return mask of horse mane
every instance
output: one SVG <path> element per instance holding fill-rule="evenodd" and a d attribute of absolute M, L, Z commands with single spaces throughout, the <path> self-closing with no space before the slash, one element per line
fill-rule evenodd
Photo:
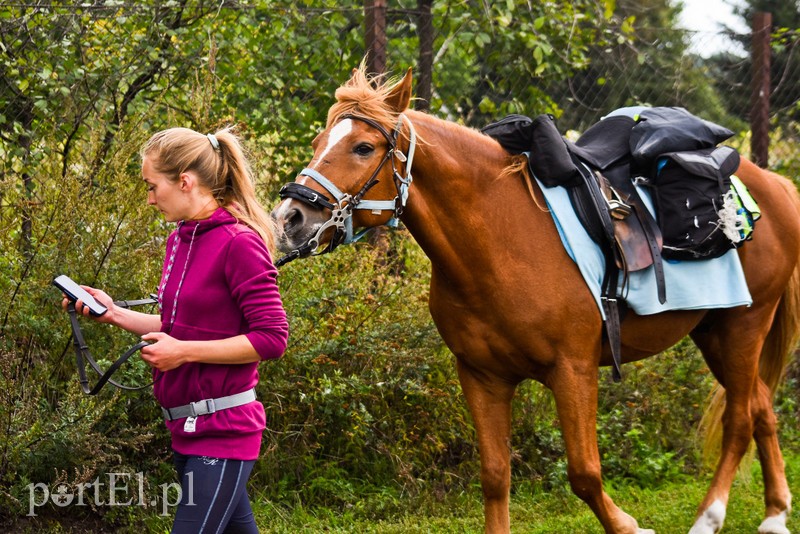
<path fill-rule="evenodd" d="M 361 62 L 359 68 L 353 70 L 352 77 L 335 91 L 336 103 L 332 105 L 328 112 L 327 123 L 328 128 L 342 116 L 348 114 L 360 115 L 371 118 L 389 130 L 393 128 L 398 119 L 399 113 L 390 108 L 386 102 L 386 98 L 394 86 L 397 80 L 393 78 L 387 78 L 383 75 L 367 75 L 365 62 Z"/>

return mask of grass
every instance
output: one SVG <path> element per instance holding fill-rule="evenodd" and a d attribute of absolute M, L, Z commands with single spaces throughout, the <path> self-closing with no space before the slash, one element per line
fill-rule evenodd
<path fill-rule="evenodd" d="M 344 510 L 325 508 L 308 508 L 299 503 L 292 506 L 277 505 L 259 498 L 256 491 L 250 496 L 260 531 L 265 534 L 357 533 L 362 534 L 479 534 L 483 532 L 483 513 L 480 487 L 475 485 L 463 492 L 436 497 L 426 494 L 404 498 L 390 491 L 364 496 L 363 502 Z M 637 519 L 641 527 L 655 529 L 658 534 L 685 534 L 691 528 L 698 503 L 702 500 L 711 478 L 709 473 L 697 478 L 666 484 L 656 488 L 644 488 L 627 483 L 606 482 L 606 489 L 617 505 Z M 531 534 L 603 534 L 602 528 L 588 507 L 564 488 L 548 493 L 536 485 L 518 481 L 514 486 L 510 507 L 512 532 Z M 756 460 L 748 477 L 738 476 L 732 490 L 723 533 L 755 532 L 763 519 L 763 489 L 760 466 Z M 171 525 L 171 517 L 152 517 L 134 528 L 124 529 L 104 527 L 98 519 L 59 518 L 39 519 L 34 522 L 20 521 L 7 532 L 18 533 L 129 532 L 168 533 Z M 786 465 L 790 488 L 796 490 L 800 484 L 800 452 L 786 451 Z M 798 521 L 790 518 L 789 527 Z"/>
<path fill-rule="evenodd" d="M 274 534 L 331 532 L 342 533 L 398 534 L 434 533 L 441 534 L 483 533 L 483 512 L 479 486 L 475 486 L 465 493 L 448 496 L 438 502 L 423 502 L 418 506 L 412 505 L 396 515 L 378 520 L 363 517 L 364 512 L 334 512 L 330 510 L 309 510 L 301 506 L 288 510 L 263 502 L 253 503 L 261 532 Z M 620 507 L 637 519 L 641 527 L 655 529 L 658 534 L 685 534 L 691 528 L 698 505 L 707 490 L 710 479 L 709 475 L 651 489 L 625 484 L 607 484 L 607 491 Z M 510 509 L 512 531 L 533 534 L 603 534 L 603 529 L 588 507 L 568 491 L 546 493 L 534 486 L 524 484 L 512 494 Z M 763 519 L 763 488 L 760 465 L 755 461 L 749 478 L 740 476 L 732 489 L 723 533 L 755 532 Z M 788 453 L 786 460 L 790 487 L 796 489 L 800 483 L 800 454 Z"/>

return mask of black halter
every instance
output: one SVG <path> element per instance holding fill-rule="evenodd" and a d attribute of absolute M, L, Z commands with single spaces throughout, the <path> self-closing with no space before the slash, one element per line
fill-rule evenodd
<path fill-rule="evenodd" d="M 107 370 L 103 371 L 91 355 L 78 321 L 74 302 L 69 302 L 67 309 L 69 313 L 76 359 L 76 364 L 79 375 L 79 381 L 83 392 L 89 395 L 96 395 L 107 382 L 120 389 L 130 391 L 136 391 L 151 387 L 155 382 L 142 386 L 135 387 L 123 385 L 110 377 L 134 354 L 150 343 L 143 341 L 131 347 L 110 366 Z M 142 305 L 155 304 L 157 299 L 151 297 L 146 299 L 127 301 L 114 301 L 115 305 L 126 308 Z M 100 378 L 94 386 L 90 388 L 85 366 L 87 362 Z"/>

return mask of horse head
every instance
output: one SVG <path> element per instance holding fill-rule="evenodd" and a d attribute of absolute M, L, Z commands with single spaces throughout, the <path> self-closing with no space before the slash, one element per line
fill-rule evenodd
<path fill-rule="evenodd" d="M 293 183 L 286 184 L 280 191 L 282 200 L 272 213 L 278 232 L 278 249 L 287 254 L 279 264 L 312 254 L 330 252 L 340 244 L 355 241 L 367 229 L 388 223 L 401 214 L 407 198 L 416 137 L 413 127 L 403 113 L 410 103 L 412 79 L 411 70 L 397 83 L 374 87 L 363 66 L 354 70 L 350 80 L 336 91 L 337 102 L 329 110 L 326 128 L 313 141 L 314 156 Z"/>

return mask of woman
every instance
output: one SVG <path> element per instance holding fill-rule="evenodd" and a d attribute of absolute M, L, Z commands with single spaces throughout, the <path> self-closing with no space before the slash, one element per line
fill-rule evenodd
<path fill-rule="evenodd" d="M 280 358 L 286 347 L 289 328 L 276 283 L 276 270 L 269 255 L 273 247 L 272 221 L 256 201 L 250 170 L 237 137 L 228 128 L 207 136 L 186 128 L 173 128 L 155 134 L 142 149 L 142 175 L 148 189 L 148 204 L 156 206 L 168 222 L 178 222 L 178 228 L 170 235 L 158 295 L 159 315 L 149 315 L 114 306 L 112 298 L 98 289 L 85 288 L 109 310 L 96 320 L 121 327 L 152 343 L 141 351 L 142 358 L 154 368 L 154 392 L 171 433 L 175 465 L 181 482 L 182 494 L 172 532 L 258 532 L 245 486 L 258 454 L 266 415 L 253 390 L 258 381 L 257 365 L 260 360 Z M 79 300 L 76 311 L 90 316 Z"/>

